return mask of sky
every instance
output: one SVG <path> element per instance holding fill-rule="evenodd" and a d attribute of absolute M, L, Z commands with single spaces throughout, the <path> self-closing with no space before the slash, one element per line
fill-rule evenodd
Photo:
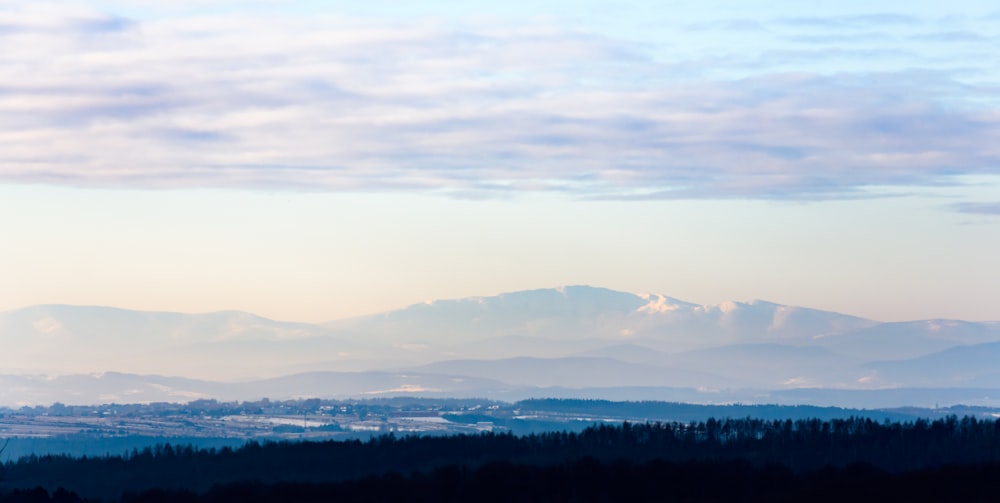
<path fill-rule="evenodd" d="M 54 303 L 190 312 L 240 309 L 276 319 L 317 322 L 389 310 L 424 301 L 578 284 L 661 294 L 703 304 L 756 299 L 836 311 L 886 321 L 943 318 L 1000 321 L 1000 32 L 1000 7 L 990 1 L 520 1 L 173 1 L 39 2 L 0 0 L 0 310 Z"/>

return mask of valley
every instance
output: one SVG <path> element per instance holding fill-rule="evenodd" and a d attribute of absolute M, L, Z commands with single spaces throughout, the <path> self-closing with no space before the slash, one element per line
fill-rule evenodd
<path fill-rule="evenodd" d="M 0 445 L 4 446 L 2 461 L 15 461 L 22 456 L 52 454 L 83 456 L 117 455 L 165 444 L 190 445 L 201 448 L 242 446 L 247 442 L 285 441 L 366 440 L 381 435 L 452 435 L 490 432 L 520 435 L 554 431 L 579 431 L 593 424 L 702 421 L 712 418 L 750 418 L 776 420 L 868 418 L 878 422 L 944 418 L 957 415 L 993 420 L 1000 417 L 1000 408 L 958 406 L 942 408 L 900 408 L 866 409 L 810 406 L 746 405 L 702 405 L 671 402 L 562 399 L 530 399 L 513 402 L 473 399 L 396 398 L 357 400 L 303 400 L 236 402 L 198 400 L 186 403 L 112 404 L 73 406 L 60 403 L 44 406 L 0 409 Z"/>

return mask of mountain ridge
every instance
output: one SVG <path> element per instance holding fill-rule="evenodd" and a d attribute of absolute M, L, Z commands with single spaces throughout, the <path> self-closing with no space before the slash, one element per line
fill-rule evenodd
<path fill-rule="evenodd" d="M 414 375 L 449 374 L 431 386 L 385 382 L 385 389 L 403 393 L 452 388 L 447 378 L 482 383 L 482 397 L 522 386 L 545 385 L 554 390 L 666 387 L 785 390 L 817 388 L 866 390 L 951 383 L 957 386 L 1000 387 L 1000 377 L 987 362 L 963 369 L 961 355 L 975 354 L 975 345 L 1000 343 L 1000 323 L 934 319 L 884 323 L 850 315 L 759 300 L 726 302 L 708 307 L 658 294 L 635 294 L 596 287 L 575 285 L 413 304 L 399 310 L 319 324 L 279 321 L 236 310 L 189 314 L 164 311 L 137 311 L 105 306 L 40 305 L 0 312 L 0 342 L 7 358 L 0 362 L 0 375 L 83 375 L 106 372 L 184 376 L 189 379 L 234 383 L 279 379 L 308 372 L 406 372 Z M 921 361 L 948 361 L 938 369 L 922 370 Z M 332 380 L 330 386 L 357 391 L 347 380 Z M 282 380 L 289 387 L 300 381 Z"/>

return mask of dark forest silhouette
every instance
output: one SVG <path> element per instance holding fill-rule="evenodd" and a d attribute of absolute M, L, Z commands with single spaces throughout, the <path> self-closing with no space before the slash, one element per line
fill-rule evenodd
<path fill-rule="evenodd" d="M 65 456 L 29 456 L 3 466 L 4 501 L 77 501 L 84 497 L 131 501 L 380 501 L 395 498 L 404 501 L 710 501 L 790 501 L 807 497 L 820 502 L 829 498 L 926 500 L 934 496 L 947 500 L 985 500 L 1000 472 L 1000 421 L 951 417 L 933 421 L 879 422 L 868 419 L 809 420 L 713 419 L 704 422 L 597 425 L 580 432 L 555 432 L 522 436 L 491 433 L 442 437 L 385 435 L 369 441 L 250 443 L 241 448 L 203 449 L 165 444 L 120 456 L 77 458 Z"/>

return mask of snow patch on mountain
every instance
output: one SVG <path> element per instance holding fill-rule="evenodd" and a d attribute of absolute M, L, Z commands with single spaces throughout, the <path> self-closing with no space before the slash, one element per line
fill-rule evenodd
<path fill-rule="evenodd" d="M 650 314 L 659 313 L 667 313 L 682 310 L 689 310 L 695 305 L 683 302 L 672 298 L 656 294 L 650 294 L 649 293 L 636 295 L 647 303 L 637 309 L 637 312 Z"/>

